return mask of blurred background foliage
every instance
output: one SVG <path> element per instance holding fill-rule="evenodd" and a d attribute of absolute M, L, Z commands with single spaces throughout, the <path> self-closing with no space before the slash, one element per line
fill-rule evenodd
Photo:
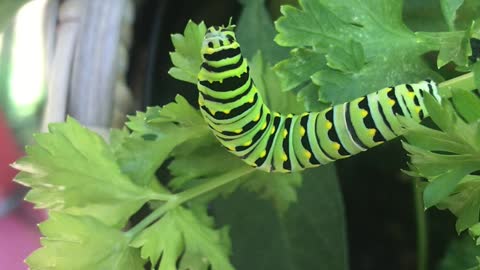
<path fill-rule="evenodd" d="M 246 191 L 237 191 L 231 197 L 219 199 L 210 208 L 220 224 L 231 224 L 230 229 L 233 246 L 233 263 L 239 269 L 315 269 L 319 265 L 325 265 L 325 269 L 345 269 L 360 270 L 383 269 L 400 270 L 415 269 L 417 262 L 417 236 L 415 210 L 415 194 L 412 179 L 401 173 L 399 169 L 406 169 L 407 158 L 399 139 L 349 159 L 339 161 L 334 165 L 306 173 L 304 183 L 298 192 L 298 203 L 292 206 L 286 214 L 279 216 L 270 203 L 259 199 Z M 170 33 L 182 33 L 189 18 L 195 22 L 205 21 L 208 26 L 226 24 L 230 16 L 238 24 L 242 45 L 250 59 L 256 52 L 255 48 L 261 48 L 266 59 L 272 64 L 286 57 L 288 51 L 275 46 L 272 40 L 275 33 L 271 22 L 279 16 L 279 6 L 283 4 L 297 5 L 296 0 L 241 0 L 237 1 L 213 0 L 198 1 L 186 0 L 138 0 L 132 47 L 130 53 L 130 66 L 127 78 L 129 86 L 141 102 L 137 105 L 137 110 L 144 110 L 146 106 L 164 105 L 174 100 L 175 95 L 180 94 L 196 105 L 197 91 L 194 85 L 173 79 L 167 72 L 172 65 L 168 53 L 173 50 Z M 10 25 L 6 21 L 24 1 L 0 0 L 0 28 L 3 32 L 0 41 L 0 106 L 21 142 L 28 142 L 40 119 L 45 86 L 42 77 L 43 64 L 40 52 L 30 51 L 22 43 L 22 35 L 31 34 L 33 29 L 21 29 L 22 24 Z M 455 232 L 455 218 L 449 213 L 430 208 L 426 213 L 428 242 L 429 246 L 428 261 L 429 269 L 463 269 L 476 262 L 465 262 L 480 254 L 467 235 L 459 240 Z M 447 31 L 448 27 L 441 13 L 440 0 L 406 0 L 404 6 L 404 20 L 413 31 Z M 442 76 L 453 77 L 458 73 L 448 65 L 441 69 Z M 428 54 L 424 57 L 435 67 L 436 54 Z M 318 250 L 318 244 L 322 241 L 332 247 L 327 250 Z M 41 43 L 41 33 L 39 29 L 37 42 Z M 22 81 L 31 83 L 22 85 Z"/>

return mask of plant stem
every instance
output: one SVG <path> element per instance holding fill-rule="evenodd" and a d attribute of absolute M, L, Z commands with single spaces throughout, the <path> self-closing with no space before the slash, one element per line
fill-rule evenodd
<path fill-rule="evenodd" d="M 161 217 L 169 211 L 192 199 L 218 188 L 231 182 L 254 171 L 254 169 L 249 167 L 242 167 L 239 169 L 230 171 L 226 173 L 219 176 L 213 178 L 207 182 L 199 185 L 190 189 L 184 191 L 177 194 L 171 195 L 167 202 L 148 215 L 148 216 L 125 233 L 128 238 L 132 239 L 139 233 L 144 229 Z"/>
<path fill-rule="evenodd" d="M 455 90 L 462 89 L 460 90 L 470 91 L 476 89 L 475 81 L 473 72 L 471 72 L 454 78 L 443 82 L 438 85 L 439 91 L 442 96 L 443 97 L 447 97 L 445 98 L 451 97 L 451 92 Z"/>
<path fill-rule="evenodd" d="M 427 231 L 426 218 L 424 206 L 423 202 L 422 193 L 420 189 L 417 184 L 419 180 L 415 178 L 412 182 L 413 189 L 414 195 L 414 200 L 416 217 L 417 233 L 417 270 L 426 270 L 428 262 L 428 238 Z"/>

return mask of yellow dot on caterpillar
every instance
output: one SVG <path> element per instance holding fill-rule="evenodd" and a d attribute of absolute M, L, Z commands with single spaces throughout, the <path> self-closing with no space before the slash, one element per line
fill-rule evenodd
<path fill-rule="evenodd" d="M 263 130 L 267 127 L 267 123 L 265 121 L 261 129 L 262 130 Z"/>
<path fill-rule="evenodd" d="M 301 116 L 306 116 L 310 113 L 307 112 L 305 112 L 301 114 L 303 115 Z"/>
<path fill-rule="evenodd" d="M 233 146 L 229 146 L 227 147 L 230 151 L 234 151 L 235 149 L 235 147 Z"/>
<path fill-rule="evenodd" d="M 285 128 L 283 132 L 283 137 L 286 138 L 288 134 L 288 132 Z"/>
<path fill-rule="evenodd" d="M 291 113 L 287 115 L 287 118 L 292 118 L 293 117 L 293 113 L 292 115 Z"/>
<path fill-rule="evenodd" d="M 325 125 L 326 129 L 329 130 L 331 129 L 333 125 L 332 122 L 328 121 L 327 121 Z"/>
<path fill-rule="evenodd" d="M 371 137 L 374 137 L 377 131 L 376 129 L 369 129 L 368 132 Z"/>
<path fill-rule="evenodd" d="M 283 161 L 287 161 L 288 159 L 288 155 L 287 157 L 286 153 L 283 153 L 282 155 L 282 159 Z"/>
<path fill-rule="evenodd" d="M 334 143 L 334 148 L 338 151 L 340 149 L 341 145 L 338 143 Z"/>
<path fill-rule="evenodd" d="M 408 92 L 408 94 L 410 98 L 414 98 L 415 97 L 415 93 L 413 92 Z"/>
<path fill-rule="evenodd" d="M 396 102 L 394 102 L 396 101 L 392 99 L 388 99 L 390 100 L 388 101 L 390 106 L 394 106 Z"/>
<path fill-rule="evenodd" d="M 223 110 L 224 114 L 228 114 L 232 111 L 230 110 L 224 110 L 224 112 Z"/>
<path fill-rule="evenodd" d="M 267 152 L 265 151 L 267 150 L 263 150 L 260 154 L 260 158 L 261 158 L 265 157 Z"/>
<path fill-rule="evenodd" d="M 418 106 L 416 107 L 415 108 L 416 113 L 419 113 L 422 109 L 422 108 Z"/>
<path fill-rule="evenodd" d="M 363 118 L 367 116 L 368 115 L 368 111 L 366 110 L 361 110 L 361 114 Z"/>
<path fill-rule="evenodd" d="M 305 150 L 305 157 L 308 159 L 310 159 L 312 155 L 311 152 L 310 152 L 307 150 Z"/>
<path fill-rule="evenodd" d="M 253 121 L 256 122 L 260 119 L 260 114 L 258 114 Z"/>
<path fill-rule="evenodd" d="M 234 131 L 235 133 L 240 134 L 242 131 L 242 129 L 238 129 Z"/>
<path fill-rule="evenodd" d="M 274 115 L 275 116 L 277 117 L 281 115 L 277 112 L 275 112 Z"/>
<path fill-rule="evenodd" d="M 302 136 L 304 136 L 306 131 L 304 127 L 300 127 L 300 136 L 304 137 Z"/>
<path fill-rule="evenodd" d="M 251 97 L 248 102 L 249 103 L 253 103 L 254 101 L 254 97 Z"/>
<path fill-rule="evenodd" d="M 275 128 L 273 125 L 271 132 L 269 133 L 274 134 L 276 129 Z"/>
<path fill-rule="evenodd" d="M 212 48 L 206 48 L 206 53 L 208 54 L 212 54 L 216 51 Z"/>
<path fill-rule="evenodd" d="M 252 142 L 252 140 L 250 140 L 246 142 L 242 145 L 245 146 L 250 146 Z"/>

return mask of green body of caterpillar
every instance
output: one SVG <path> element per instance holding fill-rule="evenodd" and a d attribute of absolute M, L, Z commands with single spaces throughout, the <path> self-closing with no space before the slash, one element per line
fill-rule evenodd
<path fill-rule="evenodd" d="M 205 36 L 201 50 L 203 61 L 198 77 L 199 103 L 202 114 L 217 138 L 229 151 L 243 159 L 247 164 L 266 171 L 286 172 L 297 171 L 321 165 L 359 153 L 401 135 L 402 131 L 396 115 L 400 115 L 420 121 L 428 115 L 423 102 L 424 92 L 430 93 L 440 102 L 436 84 L 429 80 L 413 84 L 406 84 L 386 88 L 346 103 L 337 105 L 320 112 L 312 112 L 295 115 L 283 115 L 272 111 L 265 105 L 250 76 L 247 61 L 242 56 L 232 27 L 210 27 Z"/>

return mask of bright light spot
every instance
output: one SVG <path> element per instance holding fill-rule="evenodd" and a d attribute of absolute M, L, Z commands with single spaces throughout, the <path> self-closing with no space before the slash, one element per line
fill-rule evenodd
<path fill-rule="evenodd" d="M 17 15 L 15 22 L 14 35 L 14 44 L 12 50 L 12 71 L 10 79 L 10 98 L 16 108 L 16 112 L 22 116 L 29 115 L 34 111 L 36 106 L 41 99 L 44 86 L 43 29 L 43 13 L 45 6 L 45 1 L 32 1 L 22 7 Z"/>

